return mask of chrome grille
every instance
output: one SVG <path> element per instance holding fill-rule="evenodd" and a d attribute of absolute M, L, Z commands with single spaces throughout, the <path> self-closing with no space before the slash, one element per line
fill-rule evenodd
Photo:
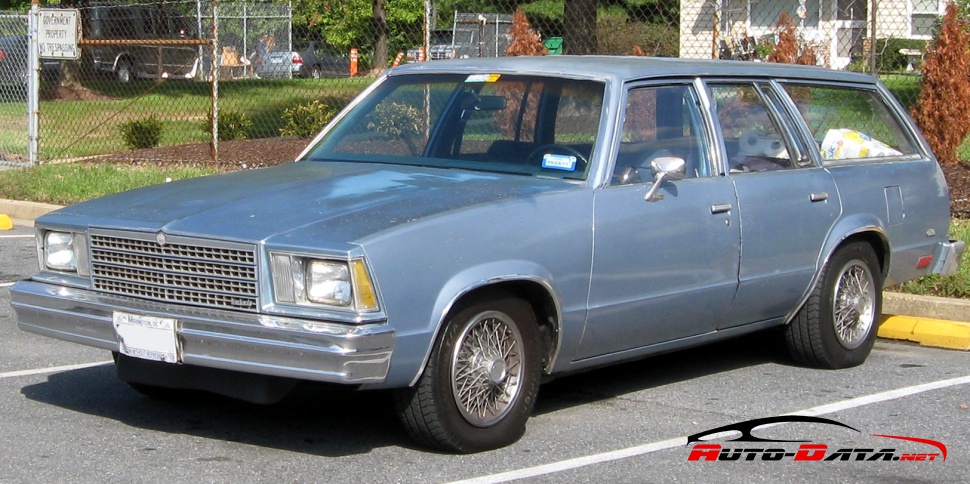
<path fill-rule="evenodd" d="M 164 244 L 157 242 L 155 234 L 142 233 L 92 232 L 89 239 L 93 287 L 101 291 L 153 300 L 208 307 L 256 311 L 258 307 L 258 276 L 255 246 L 251 245 L 168 236 Z"/>

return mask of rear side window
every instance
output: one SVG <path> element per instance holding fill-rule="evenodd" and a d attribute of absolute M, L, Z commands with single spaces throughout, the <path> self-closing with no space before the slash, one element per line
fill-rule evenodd
<path fill-rule="evenodd" d="M 822 159 L 826 164 L 843 160 L 867 160 L 920 154 L 915 143 L 877 91 L 839 86 L 821 86 L 787 83 L 783 86 L 794 102 L 811 132 Z"/>

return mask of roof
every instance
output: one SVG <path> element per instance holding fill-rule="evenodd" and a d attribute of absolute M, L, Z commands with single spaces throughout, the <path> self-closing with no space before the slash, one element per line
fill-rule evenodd
<path fill-rule="evenodd" d="M 799 65 L 727 60 L 705 60 L 674 58 L 623 56 L 578 56 L 556 55 L 552 56 L 534 56 L 441 60 L 403 65 L 392 70 L 390 74 L 421 72 L 445 73 L 458 71 L 467 72 L 563 75 L 587 78 L 612 79 L 617 81 L 676 76 L 769 76 L 775 78 L 790 78 L 872 83 L 874 78 L 865 74 Z"/>

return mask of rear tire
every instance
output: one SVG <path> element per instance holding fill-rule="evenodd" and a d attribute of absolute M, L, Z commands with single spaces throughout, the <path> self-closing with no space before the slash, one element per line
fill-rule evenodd
<path fill-rule="evenodd" d="M 116 71 L 116 78 L 119 82 L 124 83 L 129 83 L 132 79 L 132 67 L 130 63 L 126 61 L 122 61 L 119 65 Z"/>
<path fill-rule="evenodd" d="M 881 314 L 882 280 L 879 263 L 871 246 L 862 242 L 853 242 L 839 249 L 823 268 L 815 287 L 809 297 L 792 322 L 785 329 L 785 337 L 788 349 L 794 360 L 800 364 L 827 369 L 846 368 L 862 364 L 868 356 L 874 344 Z"/>
<path fill-rule="evenodd" d="M 537 396 L 541 372 L 538 329 L 534 312 L 525 301 L 504 294 L 494 298 L 479 300 L 456 312 L 447 323 L 420 379 L 414 387 L 398 390 L 394 397 L 399 416 L 410 437 L 419 444 L 451 452 L 472 453 L 504 447 L 517 441 L 523 434 Z"/>

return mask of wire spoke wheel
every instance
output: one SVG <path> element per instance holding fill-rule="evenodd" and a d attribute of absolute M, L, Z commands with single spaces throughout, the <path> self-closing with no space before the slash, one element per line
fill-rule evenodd
<path fill-rule="evenodd" d="M 537 396 L 542 372 L 542 353 L 535 311 L 529 303 L 506 292 L 496 289 L 465 300 L 450 316 L 428 359 L 424 373 L 415 385 L 395 392 L 395 401 L 402 424 L 416 442 L 447 451 L 465 453 L 495 449 L 515 442 L 523 435 Z"/>
<path fill-rule="evenodd" d="M 841 345 L 847 349 L 853 349 L 857 347 L 863 342 L 870 331 L 875 321 L 874 280 L 868 266 L 858 260 L 854 260 L 844 267 L 834 289 L 833 302 L 833 320 L 835 331 Z"/>
<path fill-rule="evenodd" d="M 881 264 L 871 245 L 862 241 L 856 241 L 847 244 L 836 251 L 820 272 L 815 286 L 793 320 L 785 328 L 785 341 L 789 351 L 797 362 L 815 367 L 832 369 L 852 367 L 863 363 L 870 353 L 874 345 L 881 312 L 882 286 Z"/>
<path fill-rule="evenodd" d="M 489 427 L 499 421 L 508 413 L 520 390 L 522 362 L 519 328 L 504 313 L 489 311 L 477 315 L 460 335 L 451 360 L 451 381 L 454 398 L 462 417 L 475 427 Z"/>

